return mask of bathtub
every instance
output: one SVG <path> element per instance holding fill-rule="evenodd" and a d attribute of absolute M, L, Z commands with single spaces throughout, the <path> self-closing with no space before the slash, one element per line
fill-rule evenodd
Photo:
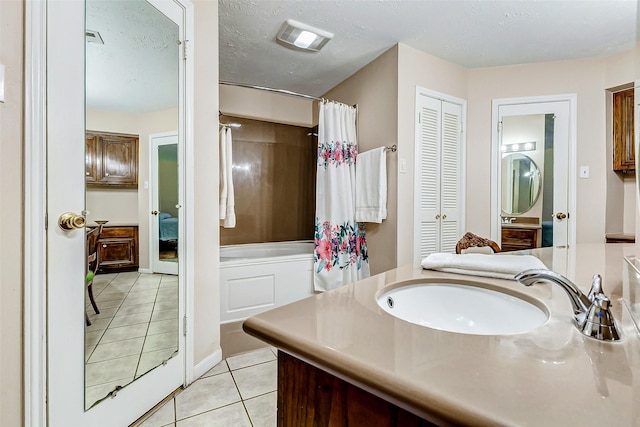
<path fill-rule="evenodd" d="M 220 251 L 220 270 L 221 324 L 243 320 L 251 316 L 285 304 L 290 303 L 315 294 L 313 287 L 313 255 L 314 245 L 313 241 L 297 241 L 221 246 Z"/>

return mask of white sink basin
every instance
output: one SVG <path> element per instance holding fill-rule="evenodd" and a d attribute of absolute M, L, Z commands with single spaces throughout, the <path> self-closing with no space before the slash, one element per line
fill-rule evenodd
<path fill-rule="evenodd" d="M 377 299 L 378 305 L 389 314 L 409 322 L 435 329 L 460 333 L 482 335 L 501 335 L 516 334 L 529 331 L 545 323 L 548 318 L 546 312 L 532 303 L 505 293 L 470 285 L 446 283 L 423 283 L 403 286 L 381 294 Z"/>

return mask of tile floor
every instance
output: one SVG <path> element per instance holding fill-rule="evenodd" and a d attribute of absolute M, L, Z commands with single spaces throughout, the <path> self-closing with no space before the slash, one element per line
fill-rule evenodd
<path fill-rule="evenodd" d="M 268 347 L 229 357 L 213 368 L 185 389 L 178 393 L 136 427 L 232 427 L 272 427 L 276 425 L 277 353 L 275 348 Z"/>
<path fill-rule="evenodd" d="M 86 310 L 92 324 L 85 329 L 86 385 L 86 406 L 90 407 L 98 400 L 104 397 L 118 385 L 125 385 L 164 361 L 176 351 L 178 340 L 178 285 L 177 276 L 157 274 L 143 274 L 136 272 L 97 274 L 93 283 L 94 296 L 101 313 L 96 315 L 87 298 Z"/>

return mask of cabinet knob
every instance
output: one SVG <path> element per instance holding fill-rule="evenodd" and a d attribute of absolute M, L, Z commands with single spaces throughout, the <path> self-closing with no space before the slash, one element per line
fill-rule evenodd
<path fill-rule="evenodd" d="M 443 220 L 447 218 L 446 214 L 443 214 L 442 217 Z"/>
<path fill-rule="evenodd" d="M 435 218 L 436 220 L 440 219 L 440 214 L 436 214 Z"/>
<path fill-rule="evenodd" d="M 90 173 L 88 172 L 86 172 L 86 176 L 90 176 Z"/>
<path fill-rule="evenodd" d="M 108 173 L 103 174 L 107 177 L 111 175 Z"/>
<path fill-rule="evenodd" d="M 107 248 L 107 245 L 105 244 L 102 245 L 103 248 Z"/>

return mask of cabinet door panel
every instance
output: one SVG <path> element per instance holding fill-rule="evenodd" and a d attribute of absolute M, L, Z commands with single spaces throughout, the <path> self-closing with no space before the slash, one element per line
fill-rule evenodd
<path fill-rule="evenodd" d="M 85 182 L 88 184 L 95 184 L 98 180 L 98 170 L 99 168 L 97 154 L 97 146 L 98 142 L 95 136 L 91 134 L 87 134 L 85 141 Z"/>
<path fill-rule="evenodd" d="M 634 131 L 634 125 L 633 121 L 634 115 L 634 88 L 618 92 L 613 94 L 613 141 L 614 171 L 621 171 L 625 172 L 635 170 Z"/>
<path fill-rule="evenodd" d="M 102 177 L 101 182 L 107 184 L 120 184 L 133 185 L 137 184 L 137 138 L 114 136 L 102 136 Z"/>

